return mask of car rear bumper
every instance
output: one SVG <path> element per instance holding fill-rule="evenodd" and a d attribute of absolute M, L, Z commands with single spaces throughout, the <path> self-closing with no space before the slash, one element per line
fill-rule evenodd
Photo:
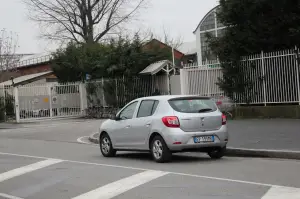
<path fill-rule="evenodd" d="M 227 145 L 229 137 L 228 135 L 227 126 L 225 125 L 219 129 L 214 131 L 198 132 L 185 132 L 180 129 L 176 128 L 168 128 L 164 131 L 163 136 L 168 146 L 171 151 L 199 151 L 203 150 L 205 151 L 210 149 L 208 148 L 213 148 L 224 147 Z M 215 139 L 214 138 L 214 142 L 204 143 L 194 143 L 194 137 L 201 136 L 210 136 L 213 135 Z"/>

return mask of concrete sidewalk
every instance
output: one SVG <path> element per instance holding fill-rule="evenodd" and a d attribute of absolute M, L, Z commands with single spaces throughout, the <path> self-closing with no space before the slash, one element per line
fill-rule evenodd
<path fill-rule="evenodd" d="M 18 124 L 13 122 L 8 122 L 4 123 L 0 123 L 0 130 L 3 129 L 13 129 L 23 127 L 23 125 L 22 124 Z"/>
<path fill-rule="evenodd" d="M 273 119 L 267 120 L 258 119 L 254 120 L 233 120 L 228 122 L 229 133 L 230 137 L 228 145 L 228 156 L 251 156 L 277 158 L 300 159 L 300 120 L 282 119 Z M 99 133 L 93 133 L 89 138 L 90 141 L 94 143 L 98 143 Z"/>
<path fill-rule="evenodd" d="M 229 144 L 230 147 L 239 148 L 262 149 L 273 150 L 283 150 L 300 151 L 300 120 L 282 119 L 270 119 L 266 120 L 258 119 L 253 120 L 233 120 L 228 122 L 228 126 L 230 135 Z"/>
<path fill-rule="evenodd" d="M 20 123 L 12 122 L 1 122 L 0 125 L 0 130 L 3 129 L 10 129 L 27 128 L 33 128 L 36 126 L 46 126 L 63 124 L 68 123 L 76 123 L 89 121 L 93 121 L 93 120 L 82 118 L 61 118 L 57 119 L 52 119 L 39 120 L 24 122 Z"/>

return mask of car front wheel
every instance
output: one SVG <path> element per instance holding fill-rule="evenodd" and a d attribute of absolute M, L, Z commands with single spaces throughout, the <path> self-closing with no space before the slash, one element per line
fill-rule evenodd
<path fill-rule="evenodd" d="M 224 156 L 226 151 L 226 147 L 221 147 L 223 148 L 218 148 L 209 152 L 208 153 L 209 156 L 213 159 L 220 159 Z"/>
<path fill-rule="evenodd" d="M 169 162 L 171 160 L 172 154 L 166 144 L 164 140 L 161 136 L 155 136 L 152 141 L 151 144 L 151 152 L 154 160 L 159 163 Z"/>
<path fill-rule="evenodd" d="M 113 148 L 111 140 L 109 136 L 107 135 L 109 134 L 104 134 L 99 137 L 99 143 L 101 152 L 104 157 L 114 157 L 116 154 L 116 150 Z"/>

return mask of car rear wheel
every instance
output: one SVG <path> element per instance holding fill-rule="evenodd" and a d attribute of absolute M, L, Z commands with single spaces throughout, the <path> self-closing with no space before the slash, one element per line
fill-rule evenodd
<path fill-rule="evenodd" d="M 99 137 L 99 143 L 101 152 L 104 157 L 114 157 L 116 154 L 116 150 L 113 148 L 111 140 L 109 136 L 107 135 L 109 134 L 104 134 Z"/>
<path fill-rule="evenodd" d="M 172 154 L 166 144 L 164 140 L 161 136 L 155 136 L 152 141 L 151 144 L 151 153 L 153 157 L 154 160 L 159 163 L 169 162 L 171 160 Z"/>
<path fill-rule="evenodd" d="M 218 148 L 209 152 L 208 153 L 209 156 L 213 159 L 220 159 L 224 156 L 226 151 L 226 147 L 221 147 L 223 148 Z"/>

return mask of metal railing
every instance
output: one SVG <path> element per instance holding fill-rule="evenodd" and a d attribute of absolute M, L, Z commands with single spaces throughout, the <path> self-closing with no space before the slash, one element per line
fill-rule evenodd
<path fill-rule="evenodd" d="M 52 56 L 53 55 L 44 55 L 42 56 L 29 58 L 25 60 L 22 60 L 22 59 L 18 62 L 17 63 L 17 67 L 23 67 L 31 65 L 45 63 L 45 62 L 49 62 L 51 60 Z"/>
<path fill-rule="evenodd" d="M 237 95 L 235 101 L 239 104 L 277 104 L 296 103 L 300 104 L 300 73 L 299 66 L 296 59 L 296 55 L 294 50 L 285 50 L 281 51 L 266 53 L 262 52 L 258 54 L 245 57 L 242 58 L 242 66 L 246 76 L 252 83 L 252 89 L 243 95 Z M 220 67 L 220 63 L 214 62 L 206 62 L 206 64 L 198 66 L 185 66 L 181 71 L 181 88 L 182 94 L 194 94 L 206 96 L 220 95 L 224 95 L 224 94 L 217 84 L 219 78 L 223 78 L 222 68 Z"/>
<path fill-rule="evenodd" d="M 159 89 L 161 95 L 167 94 L 167 76 L 143 76 L 139 77 L 128 77 L 109 79 L 104 79 L 92 81 L 85 83 L 86 90 L 87 96 L 88 107 L 109 107 L 120 108 L 132 100 L 141 97 L 150 96 L 154 93 L 155 89 Z"/>

